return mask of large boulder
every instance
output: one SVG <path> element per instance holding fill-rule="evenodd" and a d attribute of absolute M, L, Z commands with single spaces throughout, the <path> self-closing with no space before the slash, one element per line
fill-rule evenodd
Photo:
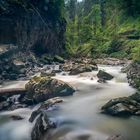
<path fill-rule="evenodd" d="M 26 91 L 27 89 L 27 94 L 24 99 L 24 102 L 34 103 L 38 103 L 46 100 L 53 97 L 60 96 L 67 96 L 72 95 L 75 90 L 68 84 L 62 81 L 55 79 L 54 79 L 50 77 L 34 77 L 25 85 Z"/>
<path fill-rule="evenodd" d="M 114 78 L 113 76 L 102 70 L 99 70 L 98 74 L 97 75 L 98 78 L 101 79 L 106 80 L 110 80 Z"/>
<path fill-rule="evenodd" d="M 140 94 L 138 93 L 135 94 L 131 96 L 127 97 L 118 98 L 111 100 L 102 107 L 102 111 L 105 113 L 110 114 L 108 115 L 119 116 L 125 116 L 136 115 L 140 115 Z"/>
<path fill-rule="evenodd" d="M 69 74 L 71 75 L 75 75 L 86 72 L 91 72 L 93 70 L 98 70 L 98 69 L 97 65 L 87 64 L 76 64 L 78 65 L 74 65 L 71 70 Z"/>

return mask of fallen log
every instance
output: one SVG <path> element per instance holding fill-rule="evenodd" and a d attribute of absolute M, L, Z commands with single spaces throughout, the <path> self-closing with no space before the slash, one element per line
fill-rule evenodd
<path fill-rule="evenodd" d="M 12 96 L 13 95 L 22 94 L 26 93 L 26 92 L 25 88 L 12 88 L 10 89 L 0 89 L 0 96 Z"/>

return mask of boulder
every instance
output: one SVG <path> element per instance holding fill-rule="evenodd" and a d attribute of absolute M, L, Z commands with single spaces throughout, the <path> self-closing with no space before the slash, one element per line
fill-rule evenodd
<path fill-rule="evenodd" d="M 45 101 L 50 98 L 55 97 L 62 96 L 66 96 L 73 95 L 73 94 L 75 90 L 68 84 L 62 81 L 55 79 L 54 79 L 50 77 L 38 77 L 36 76 L 32 78 L 25 86 L 25 87 L 27 91 L 27 93 L 25 97 L 24 98 L 24 102 L 29 102 L 38 103 L 44 101 Z"/>
<path fill-rule="evenodd" d="M 42 111 L 38 118 L 37 118 L 34 126 L 31 133 L 31 140 L 41 140 L 42 137 L 43 139 L 43 137 L 50 129 L 55 128 L 56 128 L 56 127 L 55 123 L 49 120 L 46 112 Z"/>
<path fill-rule="evenodd" d="M 97 70 L 98 69 L 97 65 L 85 64 L 77 64 L 79 65 L 74 65 L 71 70 L 69 74 L 71 75 L 75 75 L 86 72 L 91 72 L 93 70 Z"/>
<path fill-rule="evenodd" d="M 111 100 L 102 107 L 103 114 L 104 113 L 109 114 L 109 115 L 126 117 L 132 115 L 139 115 L 140 109 L 140 94 L 138 93 L 135 94 L 131 96 L 127 97 L 118 98 Z"/>
<path fill-rule="evenodd" d="M 97 75 L 98 78 L 101 79 L 106 80 L 110 80 L 114 78 L 113 76 L 104 71 L 100 70 L 99 71 Z"/>

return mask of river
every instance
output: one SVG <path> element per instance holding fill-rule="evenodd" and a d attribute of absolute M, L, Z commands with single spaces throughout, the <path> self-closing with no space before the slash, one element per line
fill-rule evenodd
<path fill-rule="evenodd" d="M 47 140 L 106 140 L 110 135 L 119 134 L 123 136 L 128 140 L 139 140 L 140 138 L 139 129 L 140 131 L 140 118 L 135 116 L 128 118 L 122 118 L 109 116 L 101 113 L 100 108 L 107 102 L 111 99 L 118 97 L 122 97 L 131 95 L 131 94 L 135 93 L 135 89 L 134 89 L 127 84 L 126 74 L 121 73 L 121 66 L 107 66 L 99 65 L 99 69 L 102 69 L 114 76 L 114 79 L 107 83 L 101 84 L 97 82 L 96 71 L 82 74 L 77 76 L 71 76 L 58 74 L 55 78 L 62 80 L 69 83 L 75 87 L 76 91 L 73 96 L 68 97 L 64 97 L 64 102 L 58 105 L 52 110 L 48 110 L 48 114 L 51 119 L 57 122 L 58 127 L 55 129 L 50 131 L 47 136 Z M 31 112 L 36 108 L 27 108 L 25 109 L 20 109 L 13 111 L 0 112 L 0 140 L 30 140 L 30 133 L 33 125 L 28 122 L 28 117 L 29 119 Z M 12 114 L 16 114 L 21 115 L 25 117 L 25 119 L 21 121 L 14 121 L 9 119 L 8 116 Z M 18 83 L 10 83 L 6 85 L 5 84 L 5 88 L 11 87 L 18 86 Z M 20 82 L 20 86 L 25 84 Z"/>

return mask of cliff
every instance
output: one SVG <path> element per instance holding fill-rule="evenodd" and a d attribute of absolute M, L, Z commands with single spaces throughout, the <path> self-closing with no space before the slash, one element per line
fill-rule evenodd
<path fill-rule="evenodd" d="M 0 44 L 13 44 L 17 46 L 21 50 L 32 50 L 37 54 L 47 53 L 53 55 L 62 53 L 64 48 L 65 42 L 64 34 L 65 32 L 66 23 L 64 18 L 63 17 L 62 12 L 63 6 L 63 0 L 10 0 L 1 0 L 0 3 Z"/>

